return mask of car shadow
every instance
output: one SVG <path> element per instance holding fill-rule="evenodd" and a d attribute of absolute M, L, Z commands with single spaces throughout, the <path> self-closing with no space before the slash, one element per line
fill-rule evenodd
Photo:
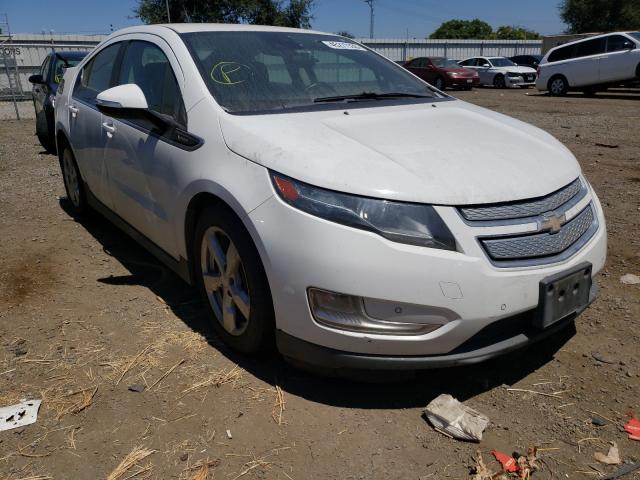
<path fill-rule="evenodd" d="M 341 372 L 339 377 L 323 372 L 311 372 L 295 368 L 275 353 L 257 358 L 239 354 L 225 346 L 210 327 L 210 319 L 196 289 L 191 287 L 139 245 L 98 213 L 94 213 L 91 217 L 76 220 L 102 245 L 104 252 L 119 262 L 128 270 L 129 274 L 97 278 L 98 282 L 111 285 L 129 286 L 135 285 L 147 288 L 160 298 L 185 325 L 205 338 L 211 347 L 256 377 L 272 385 L 278 384 L 285 392 L 316 402 L 338 407 L 375 409 L 386 408 L 408 408 L 423 407 L 440 393 L 448 393 L 462 401 L 502 385 L 512 385 L 546 364 L 575 332 L 573 325 L 561 332 L 552 339 L 522 350 L 475 365 L 418 372 Z M 60 198 L 60 206 L 71 216 L 68 199 Z"/>

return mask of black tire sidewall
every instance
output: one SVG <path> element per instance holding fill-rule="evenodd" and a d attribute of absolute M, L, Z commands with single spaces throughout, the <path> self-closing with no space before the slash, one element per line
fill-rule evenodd
<path fill-rule="evenodd" d="M 62 147 L 60 153 L 59 160 L 64 186 L 68 201 L 69 207 L 73 214 L 75 216 L 79 217 L 85 215 L 89 209 L 83 181 L 74 155 L 69 145 L 64 144 Z M 79 187 L 79 204 L 77 207 L 72 201 L 65 177 L 64 170 L 65 169 L 63 160 L 65 152 L 70 152 L 73 168 L 75 169 Z"/>
<path fill-rule="evenodd" d="M 503 89 L 506 88 L 506 81 L 503 74 L 499 74 L 494 77 L 493 85 L 497 88 Z"/>
<path fill-rule="evenodd" d="M 258 354 L 273 350 L 275 343 L 275 326 L 273 306 L 269 284 L 258 252 L 247 230 L 235 214 L 226 206 L 217 205 L 205 208 L 198 220 L 192 246 L 192 265 L 195 278 L 195 283 L 204 301 L 213 329 L 224 342 L 235 350 L 248 354 Z M 242 334 L 235 336 L 228 333 L 217 320 L 206 293 L 202 276 L 201 255 L 201 246 L 205 231 L 212 226 L 220 228 L 231 240 L 235 244 L 241 259 L 247 281 L 247 286 L 250 299 L 250 316 L 247 328 Z"/>
<path fill-rule="evenodd" d="M 548 89 L 549 93 L 553 96 L 565 96 L 568 91 L 568 84 L 567 79 L 560 75 L 556 75 L 550 78 L 548 85 Z M 556 80 L 557 79 L 558 79 L 562 80 L 564 85 L 563 90 L 559 93 L 554 93 L 551 88 L 552 83 Z"/>

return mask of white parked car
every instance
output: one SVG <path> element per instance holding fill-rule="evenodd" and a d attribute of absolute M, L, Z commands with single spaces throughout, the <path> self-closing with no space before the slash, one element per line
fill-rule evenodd
<path fill-rule="evenodd" d="M 640 79 L 640 32 L 618 32 L 609 34 L 590 37 L 553 48 L 545 56 L 538 67 L 539 75 L 536 85 L 539 90 L 546 91 L 555 96 L 565 95 L 569 90 L 579 90 L 589 95 L 612 85 L 620 84 L 624 82 Z"/>
<path fill-rule="evenodd" d="M 458 63 L 463 67 L 473 69 L 478 72 L 480 79 L 480 85 L 492 85 L 497 88 L 508 88 L 518 86 L 518 87 L 527 88 L 535 85 L 537 75 L 535 70 L 530 67 L 517 65 L 509 59 L 504 57 L 485 57 L 482 56 L 469 58 Z"/>
<path fill-rule="evenodd" d="M 210 313 L 211 324 L 225 342 L 242 352 L 255 353 L 275 344 L 284 357 L 329 368 L 414 369 L 477 362 L 555 334 L 568 325 L 594 298 L 593 278 L 605 262 L 606 230 L 601 206 L 572 153 L 550 135 L 530 125 L 453 98 L 433 88 L 399 66 L 355 42 L 334 35 L 303 30 L 238 25 L 174 24 L 126 28 L 109 36 L 75 68 L 67 70 L 56 100 L 56 137 L 65 186 L 72 207 L 78 215 L 93 207 L 126 231 L 201 292 Z"/>

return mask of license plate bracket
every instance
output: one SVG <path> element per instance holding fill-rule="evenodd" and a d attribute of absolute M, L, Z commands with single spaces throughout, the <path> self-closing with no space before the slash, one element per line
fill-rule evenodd
<path fill-rule="evenodd" d="M 539 283 L 539 304 L 533 320 L 534 327 L 544 329 L 574 313 L 581 311 L 589 305 L 590 292 L 592 284 L 592 265 L 588 262 L 584 262 L 571 269 L 545 278 Z"/>

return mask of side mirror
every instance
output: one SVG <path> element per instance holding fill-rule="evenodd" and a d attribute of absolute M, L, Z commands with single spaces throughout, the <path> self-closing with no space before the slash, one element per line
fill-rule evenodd
<path fill-rule="evenodd" d="M 632 50 L 636 48 L 636 45 L 632 42 L 625 42 L 624 46 L 626 50 Z"/>
<path fill-rule="evenodd" d="M 107 115 L 115 117 L 130 117 L 133 115 L 142 115 L 147 118 L 159 128 L 164 131 L 182 127 L 174 119 L 169 116 L 150 110 L 147 103 L 145 95 L 138 85 L 134 84 L 125 84 L 102 91 L 96 98 L 96 105 L 98 109 Z"/>
<path fill-rule="evenodd" d="M 41 74 L 33 74 L 35 75 L 31 75 L 28 79 L 29 82 L 33 84 L 44 84 L 45 82 Z"/>
<path fill-rule="evenodd" d="M 116 112 L 129 113 L 133 110 L 139 111 L 148 109 L 148 105 L 144 94 L 138 85 L 134 84 L 124 84 L 105 90 L 98 94 L 96 100 L 97 107 L 101 110 L 107 111 L 112 114 L 118 114 Z"/>

